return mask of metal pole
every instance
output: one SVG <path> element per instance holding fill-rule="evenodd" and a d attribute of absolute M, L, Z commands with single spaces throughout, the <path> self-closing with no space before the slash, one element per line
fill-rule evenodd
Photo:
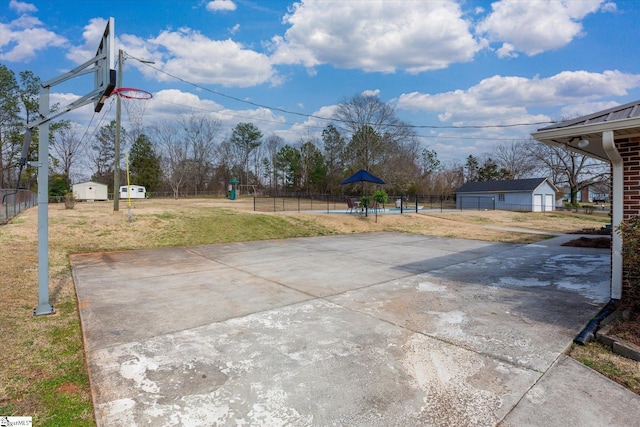
<path fill-rule="evenodd" d="M 119 165 L 120 157 L 121 121 L 121 100 L 119 95 L 117 95 L 116 104 L 116 132 L 115 136 L 114 159 L 114 211 L 119 211 L 119 203 L 120 169 Z M 120 48 L 118 55 L 118 64 L 117 85 L 118 89 L 122 87 L 123 56 L 123 50 Z"/>
<path fill-rule="evenodd" d="M 48 167 L 49 149 L 48 145 L 49 141 L 49 122 L 46 121 L 39 126 L 38 162 L 38 173 L 37 177 L 38 187 L 38 307 L 33 311 L 34 316 L 39 315 L 54 314 L 56 309 L 49 304 L 49 282 L 48 223 Z M 39 112 L 44 116 L 50 115 L 49 99 L 50 87 L 44 87 L 40 89 L 39 100 Z"/>

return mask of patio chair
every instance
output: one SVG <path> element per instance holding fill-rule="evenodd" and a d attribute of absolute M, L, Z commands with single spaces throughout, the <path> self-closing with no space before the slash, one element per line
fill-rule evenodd
<path fill-rule="evenodd" d="M 352 198 L 347 197 L 346 199 L 348 210 L 347 208 L 347 213 L 353 213 L 354 209 L 357 209 L 357 205 L 356 204 Z"/>

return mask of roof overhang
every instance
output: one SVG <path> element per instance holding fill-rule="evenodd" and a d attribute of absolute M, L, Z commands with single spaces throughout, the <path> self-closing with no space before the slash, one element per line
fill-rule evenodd
<path fill-rule="evenodd" d="M 569 150 L 608 162 L 610 161 L 608 156 L 603 147 L 603 132 L 608 131 L 612 131 L 614 135 L 614 140 L 640 136 L 640 117 L 626 119 L 594 123 L 581 123 L 564 127 L 550 127 L 542 129 L 532 134 L 533 138 L 548 145 L 561 146 L 566 146 Z M 589 144 L 585 147 L 579 147 L 578 144 L 580 140 L 588 140 Z"/>

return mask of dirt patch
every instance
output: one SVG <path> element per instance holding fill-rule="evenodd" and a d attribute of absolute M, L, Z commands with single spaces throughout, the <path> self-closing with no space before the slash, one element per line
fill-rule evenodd
<path fill-rule="evenodd" d="M 77 385 L 73 383 L 65 382 L 67 383 L 64 383 L 58 387 L 57 391 L 61 393 L 74 394 L 78 394 L 82 393 L 82 389 Z"/>
<path fill-rule="evenodd" d="M 563 246 L 574 247 L 599 248 L 606 249 L 611 247 L 611 239 L 607 237 L 591 238 L 584 237 L 580 237 L 580 238 L 572 240 L 561 245 Z"/>

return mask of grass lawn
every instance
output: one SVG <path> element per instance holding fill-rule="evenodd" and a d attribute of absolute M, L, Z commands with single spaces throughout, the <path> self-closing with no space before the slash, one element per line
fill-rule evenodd
<path fill-rule="evenodd" d="M 0 228 L 0 284 L 2 288 L 0 327 L 3 349 L 0 355 L 0 415 L 31 416 L 37 426 L 94 425 L 94 420 L 75 291 L 70 269 L 69 253 L 93 252 L 207 244 L 216 243 L 379 231 L 391 231 L 514 243 L 532 243 L 549 237 L 542 234 L 519 233 L 487 228 L 487 225 L 561 232 L 568 232 L 602 226 L 609 221 L 609 216 L 585 215 L 568 212 L 538 213 L 520 213 L 496 211 L 478 211 L 424 214 L 379 215 L 377 219 L 348 214 L 254 213 L 251 198 L 232 201 L 224 199 L 136 200 L 132 209 L 133 221 L 129 223 L 126 204 L 120 204 L 120 212 L 113 212 L 113 202 L 78 203 L 74 209 L 65 209 L 63 204 L 49 204 L 49 237 L 50 301 L 57 311 L 54 315 L 33 317 L 32 312 L 37 304 L 37 208 L 31 208 Z"/>

